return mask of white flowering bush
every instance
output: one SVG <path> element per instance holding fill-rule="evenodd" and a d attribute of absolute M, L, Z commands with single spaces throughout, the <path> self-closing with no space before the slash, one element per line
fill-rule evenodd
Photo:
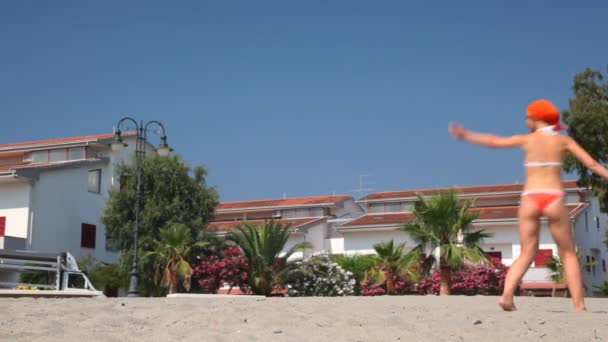
<path fill-rule="evenodd" d="M 289 296 L 339 296 L 354 295 L 355 280 L 352 273 L 344 269 L 338 264 L 330 260 L 329 256 L 325 254 L 318 254 L 306 260 L 299 260 L 294 262 L 293 268 L 289 274 L 287 284 Z"/>

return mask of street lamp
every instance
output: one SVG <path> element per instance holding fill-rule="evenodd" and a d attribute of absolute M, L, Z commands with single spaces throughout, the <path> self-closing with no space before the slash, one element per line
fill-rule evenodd
<path fill-rule="evenodd" d="M 161 142 L 155 151 L 161 156 L 168 156 L 172 150 L 168 145 L 164 127 L 159 121 L 150 121 L 146 123 L 142 121 L 138 122 L 130 117 L 125 117 L 119 121 L 116 127 L 114 140 L 111 145 L 112 151 L 119 151 L 125 148 L 127 144 L 123 142 L 120 129 L 121 125 L 128 121 L 135 125 L 136 135 L 136 146 L 135 150 L 136 156 L 136 178 L 137 182 L 135 212 L 134 238 L 133 249 L 134 247 L 132 268 L 130 274 L 130 278 L 128 294 L 129 297 L 139 297 L 138 282 L 139 278 L 138 265 L 138 236 L 141 204 L 143 195 L 141 182 L 142 166 L 146 151 L 147 133 L 149 131 L 159 134 L 160 131 L 160 136 Z M 150 130 L 149 127 L 152 125 L 158 126 L 160 130 Z"/>

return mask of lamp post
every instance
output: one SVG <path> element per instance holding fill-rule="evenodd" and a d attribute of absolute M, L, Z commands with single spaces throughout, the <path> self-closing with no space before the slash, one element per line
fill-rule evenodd
<path fill-rule="evenodd" d="M 135 125 L 136 135 L 136 146 L 135 150 L 136 158 L 136 193 L 135 216 L 135 222 L 133 236 L 134 240 L 133 245 L 133 261 L 130 276 L 128 295 L 130 297 L 139 297 L 138 281 L 139 279 L 138 264 L 138 238 L 141 204 L 143 198 L 143 194 L 141 182 L 143 163 L 146 151 L 147 133 L 149 131 L 159 134 L 160 131 L 160 136 L 161 142 L 155 151 L 161 156 L 168 156 L 172 150 L 168 145 L 164 127 L 159 121 L 150 121 L 146 123 L 142 121 L 138 123 L 134 118 L 126 117 L 120 120 L 116 126 L 114 141 L 111 145 L 113 151 L 118 151 L 124 149 L 127 145 L 123 141 L 120 128 L 125 122 L 129 122 Z M 148 128 L 153 125 L 158 126 L 160 130 L 154 130 Z"/>

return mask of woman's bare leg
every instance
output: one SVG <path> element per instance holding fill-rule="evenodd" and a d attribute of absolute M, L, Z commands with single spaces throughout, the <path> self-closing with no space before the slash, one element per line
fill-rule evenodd
<path fill-rule="evenodd" d="M 505 285 L 503 293 L 499 300 L 499 304 L 504 311 L 512 311 L 516 309 L 513 300 L 513 296 L 523 277 L 538 252 L 539 236 L 539 221 L 540 212 L 534 203 L 523 195 L 519 210 L 519 233 L 521 244 L 521 251 L 520 255 L 509 268 L 505 281 Z"/>
<path fill-rule="evenodd" d="M 562 201 L 558 201 L 545 208 L 545 214 L 549 219 L 553 238 L 558 248 L 560 258 L 563 264 L 565 279 L 573 301 L 576 311 L 586 311 L 584 300 L 584 292 L 580 264 L 576 253 L 572 231 L 567 211 Z"/>

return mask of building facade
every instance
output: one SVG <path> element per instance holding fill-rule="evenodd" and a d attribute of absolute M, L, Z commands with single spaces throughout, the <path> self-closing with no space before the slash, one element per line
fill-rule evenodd
<path fill-rule="evenodd" d="M 423 189 L 415 190 L 380 192 L 371 194 L 360 199 L 358 203 L 366 208 L 367 213 L 359 218 L 345 223 L 337 228 L 344 241 L 343 254 L 366 254 L 373 253 L 373 245 L 378 242 L 392 240 L 399 243 L 406 243 L 406 248 L 412 248 L 416 243 L 398 228 L 404 223 L 413 220 L 412 212 L 418 195 L 429 196 L 447 189 Z M 479 212 L 479 216 L 473 223 L 473 229 L 484 229 L 495 236 L 484 240 L 482 248 L 491 255 L 501 259 L 504 264 L 509 265 L 519 256 L 521 248 L 518 233 L 519 224 L 517 214 L 519 202 L 523 188 L 522 184 L 510 184 L 456 188 L 459 199 L 474 200 L 474 210 Z M 568 210 L 577 248 L 581 252 L 582 262 L 593 262 L 593 266 L 585 267 L 583 271 L 584 281 L 588 290 L 592 290 L 608 279 L 606 264 L 608 257 L 604 240 L 608 216 L 600 212 L 598 200 L 594 197 L 589 189 L 579 188 L 573 180 L 563 182 L 566 194 L 564 199 Z M 557 247 L 553 241 L 547 219 L 541 221 L 539 252 L 530 269 L 524 277 L 524 283 L 548 283 L 549 271 L 543 266 L 553 255 L 557 256 Z"/>
<path fill-rule="evenodd" d="M 258 225 L 270 219 L 290 225 L 292 231 L 285 250 L 300 242 L 309 242 L 313 248 L 294 255 L 293 258 L 307 257 L 317 252 L 331 252 L 332 246 L 339 245 L 342 239 L 335 234 L 334 225 L 341 222 L 347 222 L 364 214 L 363 209 L 357 204 L 352 196 L 346 195 L 338 195 L 334 196 L 320 196 L 234 202 L 222 202 L 215 209 L 214 219 L 207 227 L 221 236 L 245 221 Z"/>
<path fill-rule="evenodd" d="M 100 261 L 113 262 L 118 256 L 118 252 L 111 249 L 107 242 L 110 240 L 100 219 L 111 189 L 119 186 L 120 180 L 115 173 L 116 166 L 121 163 L 129 163 L 135 147 L 135 136 L 131 133 L 125 133 L 124 139 L 128 146 L 122 151 L 112 151 L 110 145 L 113 140 L 114 134 L 95 135 L 6 144 L 0 145 L 0 248 L 52 252 L 68 251 L 78 259 L 89 255 Z M 154 151 L 152 146 L 148 146 L 150 152 Z"/>

